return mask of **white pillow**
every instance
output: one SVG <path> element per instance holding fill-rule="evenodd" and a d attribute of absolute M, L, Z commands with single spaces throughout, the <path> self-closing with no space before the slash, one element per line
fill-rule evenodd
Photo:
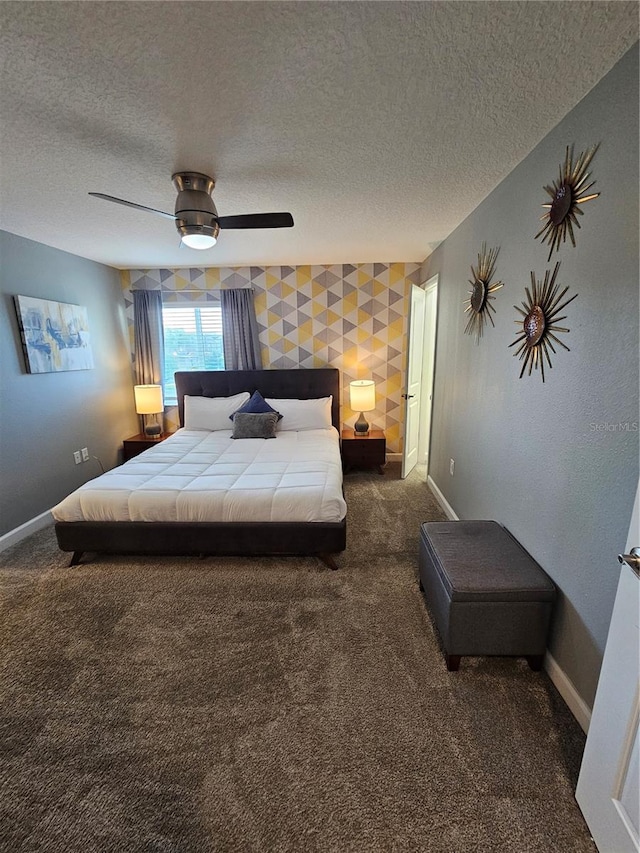
<path fill-rule="evenodd" d="M 251 397 L 247 391 L 228 397 L 214 397 L 192 396 L 184 395 L 184 428 L 192 430 L 232 430 L 232 422 L 228 419 Z"/>
<path fill-rule="evenodd" d="M 284 417 L 278 423 L 278 430 L 299 431 L 317 429 L 325 429 L 332 426 L 331 414 L 332 396 L 320 398 L 299 400 L 300 399 L 283 399 L 265 398 L 267 403 L 279 412 Z"/>

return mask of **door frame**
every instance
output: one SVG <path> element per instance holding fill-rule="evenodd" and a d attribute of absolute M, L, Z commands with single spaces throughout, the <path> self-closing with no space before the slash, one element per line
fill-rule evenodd
<path fill-rule="evenodd" d="M 426 293 L 422 285 L 411 284 L 410 293 L 405 376 L 405 391 L 402 396 L 404 400 L 404 432 L 402 456 L 401 476 L 403 480 L 417 464 L 419 459 L 420 435 L 422 416 L 422 387 L 424 363 L 424 327 L 426 312 Z"/>
<path fill-rule="evenodd" d="M 437 322 L 439 302 L 439 294 L 438 289 L 439 273 L 432 276 L 422 285 L 426 293 L 425 308 L 425 330 L 423 350 L 423 366 L 421 396 L 420 421 L 421 425 L 418 442 L 418 454 L 421 461 L 426 464 L 425 479 L 429 472 L 429 465 L 431 457 L 430 449 L 432 432 L 433 404 L 433 392 L 435 381 L 437 330 Z M 430 330 L 429 303 L 429 294 L 435 291 L 435 300 L 433 304 L 433 314 Z"/>
<path fill-rule="evenodd" d="M 425 291 L 423 332 L 422 339 L 418 342 L 422 349 L 422 367 L 420 395 L 418 446 L 418 465 L 428 463 L 431 457 L 430 450 L 432 429 L 433 403 L 433 390 L 435 382 L 437 339 L 437 322 L 439 303 L 438 285 L 440 273 L 436 273 L 423 282 L 415 286 Z M 427 295 L 435 290 L 435 300 L 433 304 L 432 333 L 430 337 L 427 333 L 427 324 L 429 320 L 427 308 L 429 304 Z M 405 381 L 405 387 L 408 383 L 409 350 L 412 345 L 411 336 L 411 323 L 409 318 L 407 333 L 407 353 Z M 406 469 L 406 440 L 407 430 L 405 405 L 405 420 L 403 427 L 402 470 Z M 426 428 L 427 414 L 428 413 L 428 429 Z M 425 473 L 425 482 L 428 473 L 428 469 Z M 428 370 L 431 363 L 433 370 Z M 429 346 L 426 345 L 429 336 Z"/>

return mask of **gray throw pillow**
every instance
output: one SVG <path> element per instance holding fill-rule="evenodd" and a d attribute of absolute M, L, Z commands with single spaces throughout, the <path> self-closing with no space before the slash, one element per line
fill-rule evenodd
<path fill-rule="evenodd" d="M 233 418 L 233 426 L 232 439 L 256 438 L 267 439 L 276 437 L 276 428 L 279 416 L 276 411 L 261 413 L 254 413 L 236 412 Z"/>

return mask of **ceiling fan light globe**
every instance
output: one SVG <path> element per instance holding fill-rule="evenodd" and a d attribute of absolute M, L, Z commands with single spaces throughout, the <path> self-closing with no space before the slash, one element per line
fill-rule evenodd
<path fill-rule="evenodd" d="M 205 250 L 213 247 L 217 243 L 217 238 L 212 234 L 198 232 L 193 233 L 182 233 L 182 243 L 189 248 L 200 250 Z"/>

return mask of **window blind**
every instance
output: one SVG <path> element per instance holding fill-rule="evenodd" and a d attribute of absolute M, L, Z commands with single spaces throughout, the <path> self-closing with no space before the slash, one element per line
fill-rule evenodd
<path fill-rule="evenodd" d="M 177 403 L 174 372 L 187 370 L 224 369 L 222 321 L 221 309 L 219 305 L 205 305 L 185 304 L 181 305 L 162 305 L 165 359 L 164 370 L 164 394 L 166 402 L 170 404 Z"/>

